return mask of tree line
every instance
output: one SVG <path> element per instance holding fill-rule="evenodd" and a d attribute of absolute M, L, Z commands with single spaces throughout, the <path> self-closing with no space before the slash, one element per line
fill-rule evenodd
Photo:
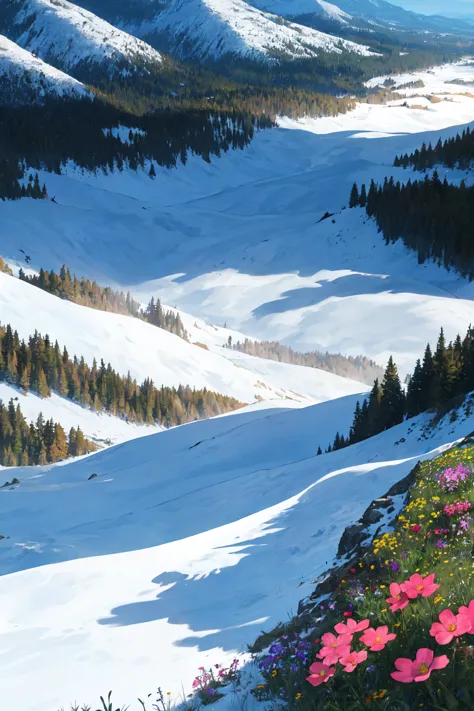
<path fill-rule="evenodd" d="M 472 238 L 472 226 L 474 222 L 474 187 L 467 187 L 463 180 L 459 186 L 447 183 L 446 177 L 442 183 L 436 170 L 431 178 L 427 174 L 423 181 L 408 181 L 405 185 L 394 181 L 393 177 L 385 180 L 382 186 L 378 186 L 372 181 L 368 192 L 363 184 L 359 192 L 357 185 L 352 188 L 349 203 L 350 207 L 360 206 L 365 208 L 368 216 L 375 218 L 378 227 L 384 237 L 386 244 L 393 243 L 400 239 L 409 248 L 417 252 L 419 264 L 431 260 L 446 268 L 453 268 L 471 280 L 474 276 L 474 242 Z"/>
<path fill-rule="evenodd" d="M 140 303 L 133 298 L 129 291 L 125 292 L 102 286 L 84 277 L 79 278 L 69 270 L 67 266 L 63 265 L 58 273 L 41 269 L 38 274 L 26 275 L 23 269 L 19 270 L 19 279 L 58 297 L 85 306 L 99 310 L 132 316 L 144 320 L 153 325 L 168 331 L 186 340 L 188 336 L 179 314 L 169 310 L 164 310 L 159 299 L 154 300 L 153 296 L 144 311 Z"/>
<path fill-rule="evenodd" d="M 457 397 L 466 395 L 474 389 L 474 329 L 470 326 L 464 338 L 459 335 L 447 345 L 443 329 L 441 329 L 434 353 L 428 343 L 423 358 L 417 360 L 414 370 L 409 379 L 406 393 L 402 386 L 396 365 L 390 356 L 382 382 L 376 379 L 368 398 L 356 404 L 352 426 L 347 437 L 338 432 L 333 442 L 325 451 L 330 452 L 367 439 L 428 410 L 434 409 L 443 410 Z M 323 453 L 320 447 L 318 453 Z"/>
<path fill-rule="evenodd" d="M 243 342 L 238 341 L 233 343 L 230 336 L 226 346 L 253 356 L 290 364 L 316 368 L 345 377 L 367 383 L 372 383 L 375 377 L 380 377 L 383 373 L 383 369 L 372 360 L 364 356 L 346 356 L 326 352 L 312 351 L 303 353 L 293 350 L 290 346 L 286 346 L 276 341 L 254 341 L 247 339 Z"/>
<path fill-rule="evenodd" d="M 211 155 L 218 156 L 232 149 L 242 149 L 252 141 L 255 130 L 272 126 L 274 120 L 265 116 L 256 116 L 241 110 L 224 111 L 210 108 L 190 110 L 172 110 L 158 111 L 142 116 L 136 116 L 100 100 L 60 98 L 49 98 L 40 106 L 0 106 L 0 155 L 11 171 L 21 171 L 23 165 L 28 165 L 30 169 L 61 173 L 62 168 L 72 161 L 80 168 L 93 172 L 100 170 L 106 172 L 128 168 L 135 171 L 141 168 L 150 172 L 150 161 L 165 167 L 175 167 L 178 162 L 185 164 L 190 154 L 196 154 L 209 163 Z M 132 142 L 122 140 L 112 129 L 126 126 L 140 130 Z"/>
<path fill-rule="evenodd" d="M 462 170 L 468 169 L 472 164 L 474 160 L 474 135 L 469 126 L 460 133 L 455 136 L 444 141 L 440 138 L 434 147 L 430 144 L 423 143 L 420 149 L 416 149 L 412 154 L 408 155 L 407 153 L 395 157 L 393 166 L 407 168 L 410 166 L 419 171 L 424 171 L 432 168 L 436 165 L 444 165 L 452 169 L 456 167 Z"/>
<path fill-rule="evenodd" d="M 47 189 L 45 184 L 41 187 L 39 180 L 38 172 L 34 176 L 31 172 L 25 180 L 26 171 L 23 165 L 16 160 L 8 159 L 2 159 L 0 162 L 0 199 L 12 199 L 14 200 L 26 197 L 37 199 L 48 199 L 48 194 Z"/>
<path fill-rule="evenodd" d="M 80 428 L 71 428 L 67 437 L 63 427 L 51 419 L 45 421 L 41 412 L 35 423 L 28 424 L 18 403 L 15 407 L 14 399 L 10 399 L 7 407 L 0 399 L 0 465 L 8 467 L 39 465 L 56 462 L 70 457 L 83 455 L 96 450 L 98 446 L 85 437 Z"/>
<path fill-rule="evenodd" d="M 0 379 L 18 387 L 24 392 L 32 391 L 45 398 L 50 396 L 52 391 L 85 407 L 98 412 L 106 412 L 131 422 L 152 424 L 156 423 L 169 427 L 222 414 L 243 406 L 234 398 L 219 394 L 205 388 L 197 390 L 187 386 L 157 388 L 151 379 L 147 378 L 139 385 L 132 375 L 122 376 L 102 360 L 99 366 L 94 358 L 92 366 L 88 365 L 82 357 L 70 357 L 66 348 L 61 349 L 57 341 L 53 344 L 48 335 L 43 336 L 36 331 L 26 342 L 20 339 L 18 333 L 8 325 L 0 328 Z"/>

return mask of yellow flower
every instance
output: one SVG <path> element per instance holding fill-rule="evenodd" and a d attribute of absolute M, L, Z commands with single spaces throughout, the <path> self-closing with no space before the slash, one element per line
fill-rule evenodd
<path fill-rule="evenodd" d="M 386 586 L 384 585 L 380 585 L 380 589 L 385 589 Z"/>
<path fill-rule="evenodd" d="M 278 674 L 277 670 L 273 669 L 275 670 L 272 670 L 271 675 L 273 677 L 274 677 Z"/>

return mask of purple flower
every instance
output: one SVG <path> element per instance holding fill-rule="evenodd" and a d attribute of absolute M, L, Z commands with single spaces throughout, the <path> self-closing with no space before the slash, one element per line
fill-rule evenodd
<path fill-rule="evenodd" d="M 441 539 L 437 539 L 436 542 L 436 547 L 441 549 L 445 548 L 447 544 Z"/>
<path fill-rule="evenodd" d="M 395 572 L 399 572 L 400 570 L 400 565 L 395 561 L 390 561 L 390 565 L 391 569 Z"/>

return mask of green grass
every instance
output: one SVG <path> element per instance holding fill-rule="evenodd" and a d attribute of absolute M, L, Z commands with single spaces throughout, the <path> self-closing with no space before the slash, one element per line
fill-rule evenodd
<path fill-rule="evenodd" d="M 409 711 L 420 708 L 428 710 L 474 709 L 474 635 L 466 634 L 445 645 L 439 645 L 429 631 L 442 609 L 450 609 L 457 615 L 459 605 L 467 605 L 474 597 L 474 564 L 473 559 L 474 527 L 472 521 L 466 521 L 466 528 L 460 528 L 461 515 L 449 517 L 443 512 L 446 505 L 460 501 L 469 501 L 474 508 L 474 475 L 469 476 L 452 494 L 442 489 L 435 475 L 461 463 L 471 471 L 474 467 L 474 446 L 453 448 L 438 458 L 419 466 L 407 503 L 390 531 L 377 537 L 367 552 L 351 565 L 349 574 L 342 579 L 331 597 L 317 608 L 321 618 L 315 620 L 307 638 L 312 644 L 310 656 L 303 661 L 281 654 L 264 672 L 264 682 L 253 692 L 257 698 L 269 700 L 283 699 L 290 709 L 297 708 L 306 711 L 357 711 L 366 707 L 386 711 Z M 312 687 L 306 680 L 310 667 L 322 645 L 318 640 L 325 632 L 334 632 L 334 624 L 347 621 L 344 613 L 356 621 L 369 618 L 371 627 L 387 626 L 389 632 L 398 635 L 381 652 L 368 651 L 368 658 L 351 673 L 344 672 L 340 663 L 336 664 L 334 677 L 317 687 Z M 424 682 L 402 683 L 393 680 L 390 675 L 395 670 L 394 661 L 400 657 L 414 659 L 419 648 L 430 648 L 436 656 L 447 655 L 449 663 L 445 669 L 433 671 L 429 680 Z M 403 611 L 391 612 L 385 598 L 390 597 L 389 584 L 405 582 L 414 572 L 426 576 L 434 572 L 438 589 L 430 597 L 413 599 Z M 356 633 L 351 643 L 353 651 L 366 649 Z"/>

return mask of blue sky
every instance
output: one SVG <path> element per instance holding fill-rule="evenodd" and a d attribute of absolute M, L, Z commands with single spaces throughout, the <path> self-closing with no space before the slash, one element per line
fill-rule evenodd
<path fill-rule="evenodd" d="M 408 9 L 427 14 L 443 14 L 447 16 L 458 16 L 462 14 L 474 14 L 474 0 L 389 0 L 393 4 L 397 4 Z"/>

